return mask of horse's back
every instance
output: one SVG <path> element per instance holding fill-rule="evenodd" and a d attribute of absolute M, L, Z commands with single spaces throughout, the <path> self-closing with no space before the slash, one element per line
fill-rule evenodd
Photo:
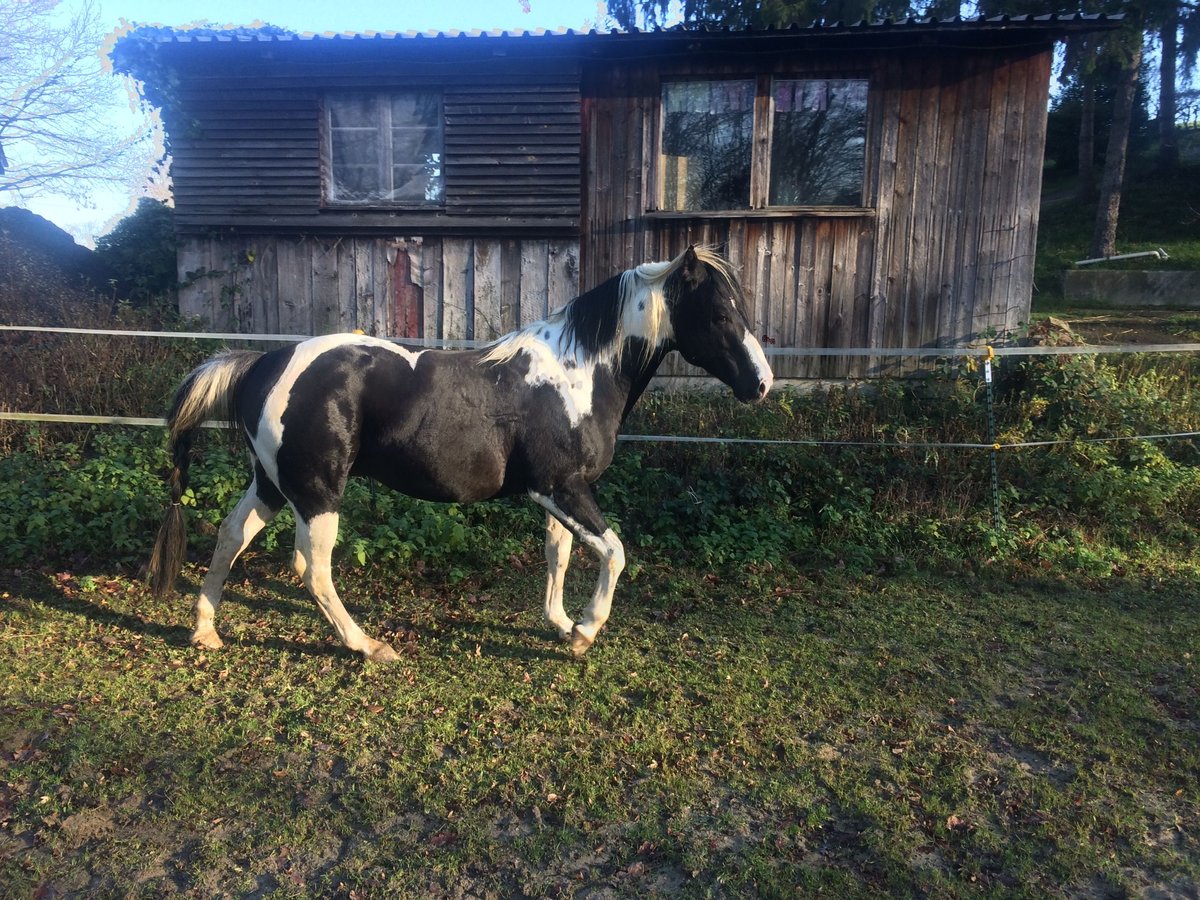
<path fill-rule="evenodd" d="M 569 371 L 547 375 L 548 362 L 523 351 L 501 362 L 475 351 L 409 350 L 384 340 L 358 335 L 323 336 L 264 356 L 241 387 L 240 413 L 266 475 L 295 503 L 294 495 L 313 495 L 313 508 L 333 508 L 350 475 L 362 475 L 424 500 L 470 502 L 533 490 L 547 494 L 566 479 L 594 480 L 611 460 L 614 429 L 597 420 L 590 398 L 597 389 L 588 374 L 584 409 L 557 381 L 573 377 Z"/>

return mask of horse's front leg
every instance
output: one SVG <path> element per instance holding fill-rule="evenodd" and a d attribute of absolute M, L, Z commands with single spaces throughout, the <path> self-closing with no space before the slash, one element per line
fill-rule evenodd
<path fill-rule="evenodd" d="M 580 621 L 573 626 L 570 633 L 571 650 L 574 655 L 581 656 L 588 650 L 609 617 L 616 584 L 625 563 L 623 545 L 614 532 L 607 526 L 588 486 L 583 482 L 555 491 L 552 497 L 530 491 L 531 497 L 543 507 L 596 554 L 600 563 L 600 570 L 593 596 Z"/>
<path fill-rule="evenodd" d="M 568 566 L 573 537 L 570 531 L 551 513 L 547 510 L 545 553 L 548 567 L 544 608 L 545 619 L 553 627 L 561 640 L 570 640 L 574 623 L 565 611 L 563 603 L 565 577 Z"/>

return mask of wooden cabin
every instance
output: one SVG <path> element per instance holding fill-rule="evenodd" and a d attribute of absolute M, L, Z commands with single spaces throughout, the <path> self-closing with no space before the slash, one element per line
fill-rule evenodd
<path fill-rule="evenodd" d="M 1056 41 L 1074 31 L 1113 27 L 1111 17 L 1040 16 L 968 20 L 922 20 L 743 32 L 675 29 L 642 33 L 292 34 L 272 29 L 235 31 L 136 29 L 119 40 L 112 54 L 117 69 L 141 80 L 147 99 L 161 108 L 169 144 L 178 236 L 181 311 L 219 328 L 261 333 L 313 334 L 358 328 L 374 334 L 447 341 L 489 339 L 534 319 L 626 267 L 675 255 L 692 242 L 719 246 L 741 269 L 754 328 L 768 348 L 953 347 L 1011 333 L 1029 316 L 1052 50 Z M 791 356 L 780 354 L 772 362 L 783 377 L 846 377 L 894 371 L 895 359 Z"/>

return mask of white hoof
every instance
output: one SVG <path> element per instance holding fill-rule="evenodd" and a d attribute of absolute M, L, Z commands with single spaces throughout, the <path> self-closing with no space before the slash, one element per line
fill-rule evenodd
<path fill-rule="evenodd" d="M 383 642 L 373 642 L 373 644 L 363 651 L 364 658 L 373 662 L 382 663 L 390 663 L 398 661 L 400 658 L 399 654 L 389 645 Z"/>
<path fill-rule="evenodd" d="M 214 651 L 222 648 L 223 642 L 217 633 L 212 627 L 204 629 L 197 629 L 192 635 L 190 639 L 191 645 L 205 649 Z"/>
<path fill-rule="evenodd" d="M 577 658 L 582 657 L 592 645 L 594 642 L 594 638 L 589 638 L 579 630 L 578 625 L 573 628 L 570 638 L 571 648 L 572 654 Z"/>

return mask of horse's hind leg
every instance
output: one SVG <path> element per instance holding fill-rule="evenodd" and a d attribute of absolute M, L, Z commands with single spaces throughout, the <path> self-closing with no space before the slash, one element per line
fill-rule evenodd
<path fill-rule="evenodd" d="M 388 644 L 368 637 L 353 620 L 344 607 L 333 584 L 331 560 L 338 529 L 339 515 L 335 512 L 321 513 L 306 521 L 298 515 L 296 551 L 299 558 L 295 567 L 301 572 L 304 583 L 316 601 L 321 612 L 334 628 L 339 638 L 347 648 L 363 654 L 365 658 L 382 662 L 394 661 L 399 657 Z"/>
<path fill-rule="evenodd" d="M 193 645 L 215 650 L 223 645 L 215 627 L 215 615 L 220 604 L 224 585 L 233 564 L 251 541 L 282 507 L 283 497 L 257 473 L 249 488 L 233 511 L 223 520 L 218 533 L 217 545 L 195 605 L 196 621 L 191 640 Z"/>
<path fill-rule="evenodd" d="M 570 640 L 574 623 L 564 610 L 563 597 L 565 576 L 568 566 L 573 537 L 570 531 L 551 513 L 547 511 L 547 521 L 545 551 L 548 568 L 544 612 L 546 621 L 555 628 L 559 637 L 564 640 Z"/>

